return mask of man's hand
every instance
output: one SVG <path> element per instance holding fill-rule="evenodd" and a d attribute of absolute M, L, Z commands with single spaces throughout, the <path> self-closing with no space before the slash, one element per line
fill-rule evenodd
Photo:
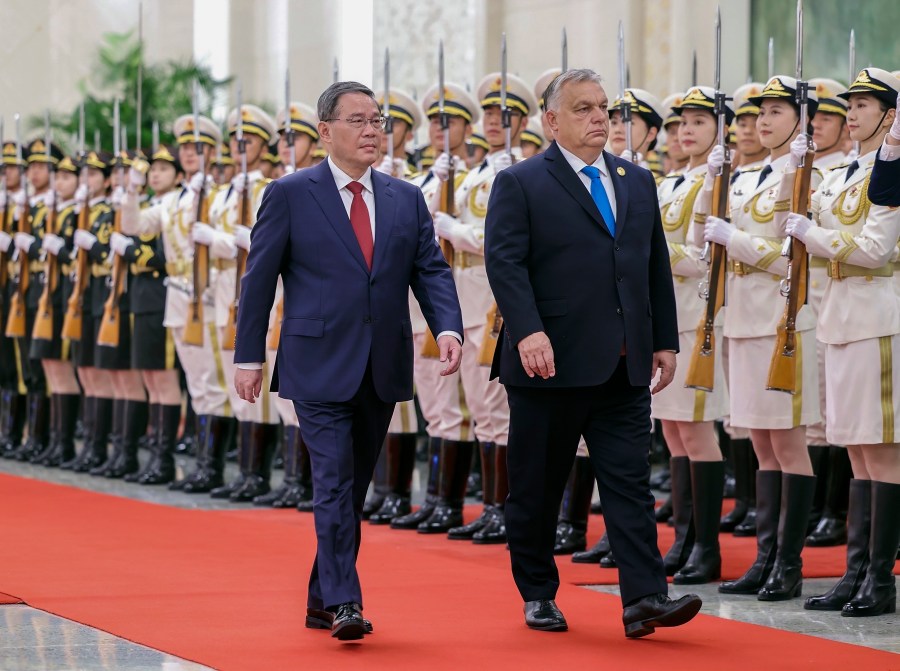
<path fill-rule="evenodd" d="M 547 379 L 555 376 L 555 365 L 553 349 L 549 339 L 544 332 L 538 332 L 530 335 L 520 341 L 517 346 L 525 372 L 532 378 L 537 375 L 543 379 Z"/>
<path fill-rule="evenodd" d="M 235 372 L 234 381 L 235 389 L 240 397 L 244 400 L 250 403 L 255 403 L 255 399 L 258 398 L 261 392 L 262 380 L 262 370 L 253 370 L 237 368 Z"/>
<path fill-rule="evenodd" d="M 676 354 L 671 351 L 659 351 L 653 353 L 651 376 L 651 380 L 655 375 L 657 370 L 661 370 L 660 379 L 652 390 L 652 395 L 660 392 L 672 382 L 676 367 Z"/>
<path fill-rule="evenodd" d="M 462 346 L 454 336 L 450 335 L 443 335 L 438 338 L 437 342 L 440 354 L 439 358 L 442 363 L 446 362 L 447 366 L 440 373 L 441 376 L 448 376 L 458 371 L 461 362 L 462 350 Z"/>

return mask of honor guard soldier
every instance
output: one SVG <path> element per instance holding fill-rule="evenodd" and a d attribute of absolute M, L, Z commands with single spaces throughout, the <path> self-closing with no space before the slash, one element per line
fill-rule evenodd
<path fill-rule="evenodd" d="M 480 123 L 474 123 L 472 133 L 466 141 L 468 156 L 467 161 L 467 165 L 470 171 L 473 167 L 477 168 L 481 165 L 490 149 Z"/>
<path fill-rule="evenodd" d="M 849 129 L 846 121 L 848 103 L 839 95 L 847 90 L 839 81 L 826 78 L 814 78 L 809 80 L 810 88 L 815 88 L 819 104 L 815 118 L 812 122 L 813 132 L 813 140 L 816 146 L 816 157 L 814 165 L 824 174 L 833 168 L 848 163 L 847 156 L 843 149 L 849 142 Z"/>
<path fill-rule="evenodd" d="M 759 134 L 757 130 L 757 119 L 759 115 L 760 109 L 750 98 L 760 95 L 764 87 L 763 83 L 751 82 L 741 86 L 734 92 L 732 102 L 735 112 L 735 131 L 737 143 L 737 149 L 740 159 L 733 172 L 732 180 L 736 179 L 740 171 L 758 168 L 762 168 L 768 155 L 768 149 L 761 144 Z"/>
<path fill-rule="evenodd" d="M 74 435 L 81 403 L 81 392 L 71 359 L 71 343 L 61 337 L 63 318 L 68 297 L 66 287 L 72 287 L 63 280 L 71 271 L 71 252 L 73 248 L 73 238 L 81 205 L 75 196 L 79 184 L 78 167 L 70 157 L 65 157 L 56 165 L 55 184 L 55 218 L 45 217 L 42 227 L 32 229 L 33 235 L 40 239 L 45 268 L 35 325 L 32 332 L 31 359 L 40 359 L 50 391 L 50 440 L 44 452 L 33 459 L 34 463 L 54 467 L 75 457 Z"/>
<path fill-rule="evenodd" d="M 806 599 L 806 609 L 841 611 L 843 616 L 860 617 L 896 612 L 896 590 L 893 572 L 900 535 L 900 463 L 896 430 L 900 417 L 900 398 L 895 391 L 900 383 L 900 372 L 893 362 L 900 353 L 900 303 L 895 287 L 893 260 L 900 231 L 900 209 L 872 204 L 868 198 L 868 188 L 877 153 L 895 119 L 900 79 L 883 69 L 870 67 L 862 70 L 847 91 L 837 94 L 849 102 L 848 121 L 851 139 L 859 144 L 859 156 L 847 166 L 831 170 L 811 200 L 811 221 L 803 214 L 778 214 L 786 219 L 785 230 L 791 237 L 804 243 L 811 254 L 828 262 L 828 279 L 818 316 L 817 336 L 826 348 L 827 417 L 825 425 L 829 443 L 847 446 L 855 477 L 850 484 L 847 572 L 828 593 Z M 791 179 L 783 180 L 779 200 L 791 198 Z M 796 141 L 791 153 L 806 152 L 806 143 Z"/>
<path fill-rule="evenodd" d="M 228 145 L 224 143 L 219 143 L 215 159 L 211 165 L 213 180 L 216 185 L 230 184 L 235 172 L 235 162 L 231 155 L 230 149 Z"/>
<path fill-rule="evenodd" d="M 15 204 L 14 200 L 25 184 L 23 175 L 28 163 L 18 154 L 16 142 L 8 141 L 3 143 L 2 172 L 4 179 L 3 189 L 0 189 L 0 222 L 0 261 L 5 267 L 0 270 L 0 291 L 2 295 L 2 305 L 0 309 L 0 455 L 8 458 L 15 454 L 21 446 L 23 430 L 26 420 L 26 391 L 18 373 L 15 339 L 6 336 L 5 327 L 8 318 L 9 300 L 15 284 L 9 279 L 15 271 L 16 264 L 11 259 L 15 249 L 13 244 Z"/>
<path fill-rule="evenodd" d="M 681 116 L 674 111 L 675 107 L 681 104 L 683 93 L 670 94 L 659 106 L 663 113 L 663 120 L 662 127 L 666 134 L 667 152 L 663 167 L 666 176 L 676 173 L 680 173 L 687 164 L 688 158 L 682 149 L 678 140 L 678 131 L 681 121 Z"/>
<path fill-rule="evenodd" d="M 780 290 L 789 265 L 781 252 L 784 239 L 773 223 L 780 183 L 791 159 L 790 143 L 807 129 L 800 128 L 801 109 L 797 101 L 797 81 L 790 76 L 772 76 L 759 96 L 748 99 L 761 108 L 757 124 L 762 143 L 770 152 L 769 161 L 761 171 L 743 171 L 731 185 L 730 198 L 731 222 L 712 216 L 694 230 L 707 241 L 725 245 L 728 255 L 727 293 L 729 305 L 725 315 L 724 333 L 729 348 L 730 420 L 733 425 L 749 429 L 760 467 L 757 476 L 757 559 L 741 578 L 720 584 L 719 592 L 735 594 L 758 594 L 759 600 L 785 600 L 799 595 L 801 581 L 799 565 L 816 483 L 806 443 L 806 427 L 820 419 L 815 343 L 815 316 L 808 306 L 800 308 L 796 324 L 798 390 L 793 394 L 767 389 L 767 361 L 775 348 L 777 327 L 785 310 L 785 299 Z M 816 96 L 810 90 L 808 107 L 809 119 L 815 116 Z M 810 186 L 815 190 L 821 178 L 815 176 Z M 712 169 L 720 167 L 709 161 Z"/>
<path fill-rule="evenodd" d="M 550 83 L 563 72 L 560 68 L 552 68 L 545 71 L 537 80 L 533 90 L 535 99 L 538 101 L 539 109 L 538 117 L 541 125 L 541 134 L 543 138 L 549 142 L 554 137 L 544 114 L 545 108 L 545 104 L 544 95 Z"/>
<path fill-rule="evenodd" d="M 522 133 L 520 137 L 520 145 L 523 159 L 529 158 L 543 151 L 546 144 L 545 138 L 540 121 L 534 117 L 529 119 L 527 127 Z"/>
<path fill-rule="evenodd" d="M 421 124 L 423 117 L 418 105 L 412 97 L 407 93 L 397 89 L 392 89 L 389 93 L 389 113 L 392 120 L 392 136 L 388 137 L 387 133 L 382 133 L 381 142 L 381 160 L 377 161 L 373 168 L 398 178 L 405 179 L 409 178 L 414 172 L 414 167 L 406 151 L 405 147 L 413 138 L 416 131 Z M 385 91 L 377 91 L 375 95 L 380 110 L 385 110 Z M 393 156 L 393 164 L 388 153 L 388 142 L 392 144 Z"/>
<path fill-rule="evenodd" d="M 184 115 L 176 120 L 173 130 L 177 145 L 177 159 L 188 181 L 161 202 L 140 211 L 138 190 L 146 178 L 138 171 L 131 172 L 123 203 L 123 234 L 135 236 L 148 236 L 161 233 L 166 266 L 166 288 L 164 326 L 170 331 L 176 352 L 184 370 L 190 399 L 197 417 L 196 433 L 198 469 L 186 479 L 177 483 L 176 488 L 210 490 L 212 456 L 224 448 L 225 435 L 231 412 L 225 389 L 225 379 L 218 346 L 218 334 L 214 325 L 214 305 L 206 303 L 203 286 L 194 289 L 195 247 L 189 232 L 202 202 L 211 196 L 207 195 L 206 168 L 222 138 L 219 129 L 208 117 Z M 175 421 L 176 409 L 174 404 L 160 403 L 158 420 L 166 435 L 159 436 L 153 457 L 156 467 L 142 475 L 138 481 L 142 484 L 165 484 L 174 479 L 173 445 L 165 428 Z M 194 317 L 194 296 L 199 309 L 196 341 L 186 340 L 185 334 Z M 201 276 L 208 268 L 198 269 L 197 277 Z"/>
<path fill-rule="evenodd" d="M 317 128 L 318 118 L 314 109 L 309 105 L 299 102 L 290 102 L 290 127 L 293 134 L 293 166 L 291 165 L 292 155 L 285 130 L 287 110 L 280 110 L 276 117 L 276 126 L 279 132 L 278 153 L 288 173 L 311 166 L 313 155 L 320 137 Z"/>
<path fill-rule="evenodd" d="M 618 99 L 612 102 L 609 109 L 610 123 L 610 151 L 649 170 L 649 165 L 646 160 L 648 153 L 656 147 L 657 139 L 663 120 L 660 113 L 661 105 L 657 98 L 645 90 L 636 88 L 626 88 L 624 94 L 624 102 L 630 106 L 632 112 L 631 119 L 631 144 L 634 156 L 627 155 L 626 127 L 622 120 L 622 100 Z"/>
<path fill-rule="evenodd" d="M 229 187 L 218 190 L 209 212 L 210 222 L 196 222 L 191 230 L 194 243 L 207 245 L 218 269 L 214 286 L 216 321 L 219 332 L 219 348 L 226 381 L 234 378 L 233 352 L 234 344 L 230 331 L 235 319 L 239 287 L 237 273 L 237 258 L 246 259 L 250 233 L 265 187 L 271 182 L 263 177 L 260 166 L 269 145 L 277 136 L 275 122 L 267 113 L 255 105 L 245 104 L 230 111 L 227 122 L 232 153 L 238 163 L 246 162 L 246 173 L 241 166 Z M 270 391 L 269 363 L 264 363 L 263 389 L 258 403 L 252 404 L 242 401 L 231 384 L 226 385 L 233 411 L 239 423 L 238 459 L 241 473 L 232 483 L 221 483 L 224 466 L 224 446 L 213 456 L 211 481 L 219 481 L 210 492 L 214 498 L 228 498 L 236 502 L 248 502 L 270 491 L 270 479 L 280 421 Z M 239 142 L 239 126 L 242 138 Z"/>
<path fill-rule="evenodd" d="M 265 179 L 274 180 L 284 175 L 284 167 L 279 156 L 278 151 L 277 141 L 269 145 L 260 164 L 260 169 Z"/>
<path fill-rule="evenodd" d="M 393 529 L 415 529 L 431 517 L 438 502 L 442 441 L 471 442 L 474 434 L 469 411 L 458 373 L 447 376 L 440 375 L 443 366 L 430 346 L 434 342 L 417 301 L 410 295 L 410 307 L 414 352 L 414 381 L 428 436 L 428 467 L 426 500 L 418 510 L 409 514 L 409 500 L 417 437 L 407 430 L 388 434 L 388 470 L 391 477 L 397 476 L 397 486 L 381 508 L 369 518 L 374 524 L 390 521 Z M 477 102 L 462 86 L 447 82 L 444 86 L 444 112 L 447 116 L 447 137 L 442 127 L 439 87 L 435 86 L 427 91 L 422 100 L 422 109 L 427 117 L 430 147 L 439 149 L 441 153 L 430 170 L 413 178 L 411 182 L 422 189 L 425 201 L 432 213 L 448 209 L 442 199 L 448 188 L 455 207 L 455 193 L 466 177 L 467 139 L 482 113 Z M 482 443 L 481 450 L 482 485 L 485 506 L 493 502 L 494 451 L 491 443 Z M 408 414 L 398 417 L 395 410 L 391 432 L 405 421 L 415 420 Z M 447 261 L 452 264 L 456 252 L 445 243 L 444 248 L 452 257 Z M 452 172 L 453 184 L 447 183 Z M 449 147 L 449 155 L 442 150 Z M 451 529 L 451 538 L 457 537 Z"/>

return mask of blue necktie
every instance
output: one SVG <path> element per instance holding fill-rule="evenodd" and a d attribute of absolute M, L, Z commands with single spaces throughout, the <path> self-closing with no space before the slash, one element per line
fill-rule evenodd
<path fill-rule="evenodd" d="M 845 178 L 845 183 L 848 181 L 859 167 L 859 164 L 857 160 L 855 160 L 850 163 Z"/>
<path fill-rule="evenodd" d="M 590 187 L 591 195 L 599 211 L 611 234 L 615 237 L 615 219 L 608 196 L 600 178 L 600 170 L 594 166 L 584 166 L 581 171 L 591 179 L 591 185 Z"/>
<path fill-rule="evenodd" d="M 762 184 L 769 174 L 771 174 L 773 170 L 771 164 L 764 166 L 760 173 L 758 180 L 757 187 L 758 187 Z"/>

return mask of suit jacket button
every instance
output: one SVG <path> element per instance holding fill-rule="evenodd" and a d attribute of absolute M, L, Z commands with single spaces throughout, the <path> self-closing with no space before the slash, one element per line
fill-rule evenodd
<path fill-rule="evenodd" d="M 622 309 L 623 308 L 619 307 L 616 312 L 617 312 L 617 315 L 622 315 L 623 313 Z"/>
<path fill-rule="evenodd" d="M 363 322 L 367 324 L 372 322 L 371 317 L 367 316 L 365 318 L 364 316 Z"/>
<path fill-rule="evenodd" d="M 617 282 L 621 282 L 623 281 L 623 277 L 621 276 L 616 276 Z"/>
<path fill-rule="evenodd" d="M 619 246 L 615 246 L 614 249 L 616 252 L 620 251 L 620 247 Z"/>

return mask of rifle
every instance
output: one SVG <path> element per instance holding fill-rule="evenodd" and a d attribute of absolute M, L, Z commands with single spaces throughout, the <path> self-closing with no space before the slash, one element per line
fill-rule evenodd
<path fill-rule="evenodd" d="M 439 44 L 439 96 L 438 100 L 439 112 L 439 118 L 443 135 L 444 151 L 450 158 L 448 179 L 440 185 L 441 190 L 440 211 L 455 217 L 455 169 L 453 157 L 450 153 L 449 116 L 445 110 L 444 61 L 443 44 L 442 39 Z M 440 356 L 439 348 L 429 327 L 426 332 L 420 355 L 425 358 L 436 359 Z M 454 263 L 454 251 L 451 241 L 444 239 L 440 239 L 440 247 L 445 259 L 452 269 Z"/>
<path fill-rule="evenodd" d="M 202 346 L 204 342 L 204 336 L 203 295 L 209 285 L 209 250 L 208 246 L 195 242 L 192 269 L 192 280 L 193 288 L 183 338 L 185 344 L 193 346 Z M 203 146 L 199 129 L 199 113 L 198 84 L 195 80 L 193 87 L 193 104 L 194 136 L 195 150 L 200 158 L 200 171 L 203 176 L 202 184 L 195 203 L 197 210 L 195 222 L 209 222 L 209 206 L 206 195 L 206 162 L 203 153 Z"/>
<path fill-rule="evenodd" d="M 18 337 L 24 337 L 26 332 L 26 295 L 29 283 L 29 260 L 26 254 L 19 253 L 18 258 L 18 281 L 16 290 L 12 295 L 6 330 L 6 336 L 11 338 Z M 20 129 L 20 116 L 16 113 L 15 118 L 16 129 L 17 161 L 19 165 L 20 179 L 25 197 L 25 202 L 21 220 L 18 226 L 20 232 L 30 234 L 32 227 L 31 211 L 28 196 L 28 186 L 22 165 L 22 151 Z M 51 148 L 47 147 L 48 153 Z"/>
<path fill-rule="evenodd" d="M 10 234 L 10 222 L 8 222 L 9 205 L 8 200 L 9 194 L 7 181 L 5 177 L 2 181 L 4 197 L 4 206 L 0 211 L 0 226 L 3 232 Z M 8 252 L 4 251 L 0 253 L 0 304 L 1 306 L 5 296 L 5 291 L 8 281 Z M 4 121 L 0 117 L 0 147 L 4 147 Z"/>
<path fill-rule="evenodd" d="M 238 195 L 238 226 L 249 226 L 250 221 L 249 210 L 250 203 L 247 170 L 246 141 L 244 137 L 242 125 L 242 113 L 241 88 L 238 84 L 237 124 L 236 136 L 239 152 L 241 156 L 241 167 L 244 178 L 244 185 L 242 190 Z M 228 351 L 235 350 L 236 324 L 240 298 L 241 280 L 246 268 L 248 252 L 238 246 L 236 260 L 235 291 L 234 299 L 229 309 L 228 319 L 223 334 L 222 349 Z"/>
<path fill-rule="evenodd" d="M 77 341 L 81 341 L 83 321 L 83 298 L 87 283 L 89 268 L 89 259 L 86 250 L 78 248 L 76 258 L 76 266 L 73 291 L 68 301 L 62 328 L 62 337 Z M 85 134 L 84 105 L 82 104 L 80 111 L 79 140 L 80 144 L 80 184 L 86 184 L 87 178 L 87 166 L 85 146 Z M 86 193 L 79 215 L 77 226 L 78 230 L 90 230 L 90 193 Z"/>
<path fill-rule="evenodd" d="M 48 253 L 44 277 L 44 286 L 39 301 L 38 309 L 32 332 L 32 338 L 42 340 L 53 340 L 53 315 L 52 294 L 56 290 L 58 280 L 57 276 L 58 260 L 57 256 Z M 45 222 L 45 234 L 56 234 L 57 212 L 55 201 L 53 207 L 48 209 Z M 51 143 L 49 109 L 45 113 L 45 141 L 49 154 Z M 50 172 L 50 193 L 56 196 L 55 172 L 51 167 Z"/>
<path fill-rule="evenodd" d="M 120 340 L 120 331 L 121 315 L 120 302 L 125 290 L 127 280 L 128 266 L 126 259 L 110 250 L 110 254 L 114 255 L 112 271 L 110 281 L 110 291 L 104 305 L 104 309 L 97 335 L 97 344 L 103 346 L 118 347 Z M 127 154 L 127 131 L 120 126 L 119 103 L 117 98 L 114 108 L 114 153 L 118 162 L 119 184 L 124 186 L 125 180 L 125 162 Z M 120 206 L 115 209 L 113 229 L 115 233 L 121 233 L 121 225 L 122 211 Z"/>
<path fill-rule="evenodd" d="M 789 259 L 786 279 L 782 281 L 780 292 L 786 299 L 785 309 L 777 329 L 776 342 L 767 378 L 767 389 L 795 394 L 799 388 L 796 376 L 798 365 L 798 346 L 796 328 L 797 313 L 807 301 L 809 273 L 809 258 L 805 244 L 793 237 L 787 237 L 781 254 Z M 791 211 L 809 217 L 810 186 L 815 152 L 811 134 L 809 134 L 806 154 L 794 177 Z M 808 129 L 808 82 L 802 80 L 803 48 L 803 23 L 802 0 L 798 0 L 797 11 L 797 51 L 796 67 L 797 81 L 796 100 L 800 108 L 800 131 L 806 133 Z"/>
<path fill-rule="evenodd" d="M 624 29 L 621 19 L 618 26 L 618 64 L 619 86 L 619 93 L 621 120 L 625 127 L 626 149 L 634 162 L 637 158 L 633 151 L 632 134 L 631 104 L 629 100 L 626 100 L 626 91 L 628 84 L 628 78 L 625 58 Z"/>
<path fill-rule="evenodd" d="M 708 243 L 704 250 L 702 258 L 707 259 L 709 264 L 707 278 L 700 286 L 700 296 L 706 300 L 706 309 L 696 330 L 696 338 L 685 380 L 685 387 L 712 392 L 714 387 L 715 340 L 714 325 L 717 314 L 725 302 L 726 248 L 718 243 Z M 728 201 L 731 167 L 731 155 L 728 147 L 725 126 L 726 94 L 720 90 L 721 42 L 721 20 L 718 11 L 715 26 L 716 43 L 715 100 L 715 112 L 718 123 L 718 142 L 725 150 L 725 161 L 714 182 L 711 215 L 728 220 L 729 210 Z"/>

